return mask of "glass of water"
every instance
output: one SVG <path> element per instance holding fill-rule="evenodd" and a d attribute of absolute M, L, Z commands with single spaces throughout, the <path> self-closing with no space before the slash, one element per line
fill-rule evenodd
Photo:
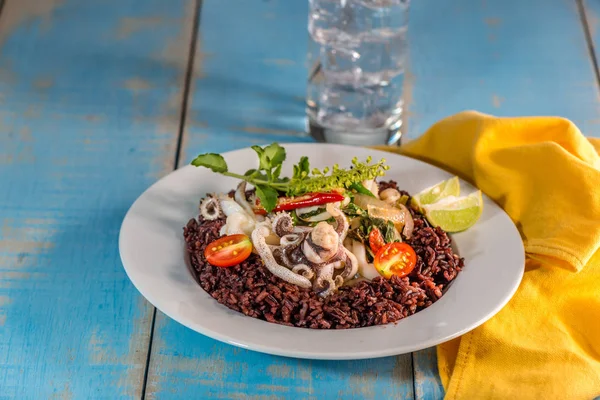
<path fill-rule="evenodd" d="M 309 0 L 310 4 L 308 25 L 309 39 L 308 59 L 309 71 L 307 95 L 307 115 L 310 134 L 318 141 L 359 145 L 391 144 L 399 141 L 402 122 L 404 69 L 407 55 L 407 32 L 409 0 Z"/>

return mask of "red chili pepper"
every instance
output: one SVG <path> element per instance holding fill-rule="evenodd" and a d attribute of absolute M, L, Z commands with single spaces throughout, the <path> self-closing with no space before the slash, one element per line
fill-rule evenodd
<path fill-rule="evenodd" d="M 381 247 L 385 246 L 385 240 L 381 232 L 377 227 L 373 226 L 373 227 L 369 235 L 369 246 L 374 253 L 377 253 Z"/>
<path fill-rule="evenodd" d="M 279 197 L 277 204 L 273 212 L 294 210 L 295 209 L 326 204 L 329 203 L 338 202 L 344 200 L 344 196 L 342 194 L 335 192 L 328 192 L 326 193 L 309 193 L 295 197 Z M 267 214 L 266 210 L 260 205 L 260 202 L 257 198 L 254 210 L 255 214 L 265 215 Z"/>

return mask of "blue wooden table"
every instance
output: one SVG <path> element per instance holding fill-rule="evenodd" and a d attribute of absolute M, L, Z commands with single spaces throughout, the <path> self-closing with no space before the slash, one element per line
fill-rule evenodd
<path fill-rule="evenodd" d="M 161 314 L 142 298 L 127 279 L 118 256 L 117 234 L 127 208 L 148 185 L 201 152 L 219 152 L 272 141 L 311 141 L 304 135 L 304 107 L 307 0 L 4 0 L 0 20 L 0 399 L 114 399 L 123 398 L 180 399 L 288 399 L 389 398 L 442 399 L 434 349 L 376 360 L 332 362 L 288 359 L 251 352 L 225 345 L 191 331 Z M 415 0 L 412 5 L 410 28 L 411 59 L 406 82 L 406 139 L 416 138 L 437 119 L 468 108 L 499 115 L 560 115 L 572 119 L 588 136 L 600 136 L 600 111 L 595 41 L 600 40 L 597 30 L 600 0 Z"/>

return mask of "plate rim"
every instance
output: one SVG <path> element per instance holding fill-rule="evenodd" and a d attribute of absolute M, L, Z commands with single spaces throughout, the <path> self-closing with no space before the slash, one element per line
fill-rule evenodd
<path fill-rule="evenodd" d="M 196 167 L 188 164 L 174 170 L 153 183 L 142 192 L 131 205 L 124 217 L 119 231 L 118 242 L 120 258 L 127 276 L 139 293 L 143 297 L 166 316 L 191 330 L 221 342 L 246 349 L 268 354 L 287 357 L 322 360 L 353 360 L 384 357 L 405 354 L 434 346 L 456 338 L 478 327 L 498 313 L 507 304 L 517 291 L 523 278 L 525 267 L 525 252 L 519 231 L 505 211 L 492 199 L 482 192 L 485 200 L 494 204 L 497 209 L 504 217 L 510 221 L 514 232 L 519 238 L 519 252 L 522 263 L 518 276 L 514 277 L 512 285 L 502 300 L 483 317 L 450 335 L 446 335 L 442 340 L 430 340 L 424 341 L 417 345 L 411 346 L 409 350 L 399 350 L 401 347 L 392 347 L 376 351 L 329 352 L 319 351 L 312 352 L 304 350 L 300 352 L 293 349 L 281 349 L 262 344 L 248 344 L 241 340 L 236 340 L 229 335 L 204 327 L 204 330 L 191 321 L 166 309 L 160 300 L 156 299 L 153 293 L 147 293 L 136 275 L 132 273 L 133 269 L 127 267 L 128 261 L 124 251 L 127 222 L 136 206 L 151 189 L 155 188 L 163 182 Z M 435 306 L 435 304 L 395 323 L 363 328 L 355 328 L 347 330 L 332 330 L 289 327 L 260 320 L 229 309 L 225 306 L 217 303 L 226 312 L 238 314 L 245 319 L 258 321 L 275 330 L 285 328 L 311 335 L 318 332 L 319 335 L 329 332 L 354 331 L 384 329 L 404 324 L 413 317 Z M 380 155 L 387 158 L 394 157 L 404 158 L 428 168 L 433 168 L 447 174 L 451 174 L 449 171 L 424 161 L 404 155 L 376 149 L 368 148 L 373 156 Z M 367 149 L 360 147 L 345 145 L 321 143 L 281 143 L 284 148 L 298 147 L 300 148 L 317 146 L 322 147 L 326 146 L 343 150 Z M 253 151 L 248 147 L 220 153 L 226 158 L 235 155 L 235 153 Z M 208 296 L 210 300 L 217 302 L 211 297 L 197 284 L 199 290 Z M 186 265 L 185 268 L 196 283 L 196 279 Z M 461 184 L 465 183 L 473 187 L 470 183 L 459 177 Z M 186 252 L 183 246 L 181 252 Z M 190 219 L 198 216 L 191 215 Z"/>

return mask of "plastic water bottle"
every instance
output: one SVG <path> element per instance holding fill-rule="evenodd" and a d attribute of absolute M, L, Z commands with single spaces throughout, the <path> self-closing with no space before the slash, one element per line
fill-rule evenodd
<path fill-rule="evenodd" d="M 405 63 L 407 54 L 406 36 L 407 32 L 409 0 L 310 0 L 308 28 L 309 34 L 307 107 L 308 127 L 311 135 L 320 141 L 358 145 L 393 143 L 399 139 L 402 120 L 403 103 L 402 99 Z"/>

